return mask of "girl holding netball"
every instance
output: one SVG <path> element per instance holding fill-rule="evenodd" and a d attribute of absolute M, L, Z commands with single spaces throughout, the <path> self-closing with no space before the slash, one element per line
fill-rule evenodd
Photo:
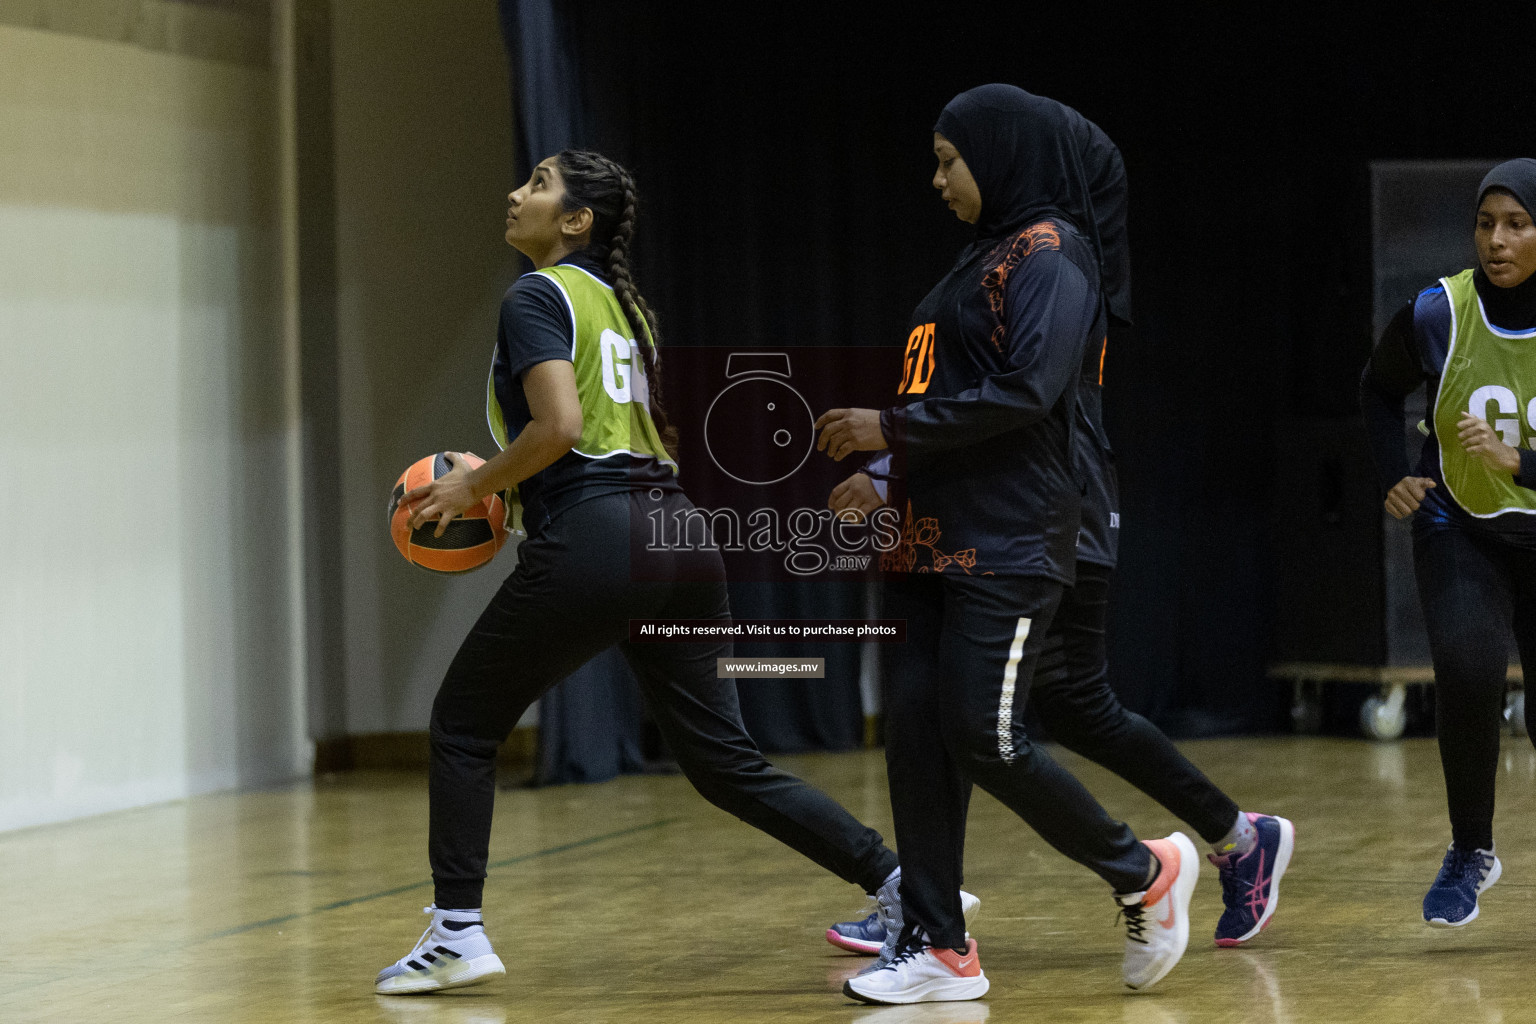
<path fill-rule="evenodd" d="M 487 981 L 505 972 L 485 933 L 481 908 L 495 789 L 495 752 L 526 709 L 539 695 L 605 648 L 618 643 L 634 669 L 654 719 L 688 779 L 709 800 L 895 908 L 896 858 L 879 837 L 824 794 L 767 763 L 742 725 L 734 680 L 717 678 L 716 659 L 730 656 L 730 643 L 628 643 L 631 618 L 730 620 L 724 569 L 717 549 L 647 550 L 652 515 L 659 507 L 669 520 L 692 508 L 677 481 L 661 394 L 655 318 L 633 283 L 628 257 L 635 234 L 637 195 L 628 171 L 596 153 L 567 151 L 539 163 L 528 182 L 510 195 L 506 239 L 537 267 L 514 284 L 503 301 L 488 398 L 488 417 L 502 451 L 475 470 L 459 459 L 450 474 L 403 496 L 414 509 L 413 528 L 438 520 L 438 530 L 486 495 L 517 487 L 526 535 L 513 571 L 467 636 L 441 684 L 430 719 L 430 856 L 435 892 L 431 923 L 413 950 L 377 976 L 379 993 L 424 992 Z"/>
<path fill-rule="evenodd" d="M 1458 927 L 1478 917 L 1478 896 L 1501 877 L 1492 831 L 1508 647 L 1512 632 L 1528 679 L 1536 679 L 1536 453 L 1531 450 L 1536 423 L 1536 158 L 1501 163 L 1484 178 L 1478 191 L 1472 233 L 1479 264 L 1425 289 L 1391 319 L 1361 377 L 1361 405 L 1391 516 L 1411 517 L 1416 574 L 1435 670 L 1436 722 L 1452 835 L 1441 869 L 1423 900 L 1423 920 L 1435 927 Z M 1404 398 L 1422 386 L 1430 397 L 1427 430 L 1416 469 L 1410 470 L 1404 443 Z M 1527 730 L 1536 738 L 1536 713 L 1526 701 Z"/>
<path fill-rule="evenodd" d="M 889 448 L 898 468 L 887 480 L 905 517 L 905 542 L 886 558 L 885 616 L 907 620 L 907 648 L 890 665 L 886 747 L 893 815 L 902 864 L 901 894 L 905 925 L 890 963 L 849 980 L 844 993 L 863 1001 L 889 1003 L 978 998 L 988 989 L 974 940 L 966 940 L 958 896 L 970 783 L 993 794 L 1064 854 L 1095 871 L 1110 884 L 1128 925 L 1123 980 L 1134 989 L 1154 985 L 1178 962 L 1188 942 L 1188 906 L 1198 875 L 1197 851 L 1182 833 L 1142 843 L 1022 731 L 1021 713 L 1046 636 L 1075 570 L 1082 479 L 1073 459 L 1079 380 L 1088 351 L 1105 336 L 1107 316 L 1100 256 L 1084 159 L 1089 123 L 1062 104 L 996 84 L 963 93 L 945 107 L 934 130 L 935 186 L 959 218 L 977 226 L 977 237 L 913 314 L 899 404 L 883 411 L 839 408 L 821 416 L 819 445 L 834 458 Z M 859 473 L 833 493 L 834 509 L 867 507 L 873 483 Z"/>

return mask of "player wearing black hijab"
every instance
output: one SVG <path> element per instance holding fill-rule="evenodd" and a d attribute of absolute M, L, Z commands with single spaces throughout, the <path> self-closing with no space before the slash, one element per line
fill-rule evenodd
<path fill-rule="evenodd" d="M 1411 516 L 1416 574 L 1434 664 L 1438 737 L 1453 837 L 1438 875 L 1422 902 L 1425 922 L 1442 927 L 1464 926 L 1479 916 L 1478 896 L 1497 881 L 1503 868 L 1495 854 L 1492 829 L 1509 636 L 1513 632 L 1527 680 L 1536 679 L 1536 452 L 1532 451 L 1536 422 L 1536 228 L 1536 159 L 1522 158 L 1497 165 L 1480 184 L 1473 230 L 1479 265 L 1426 288 L 1391 319 L 1361 377 L 1360 399 L 1390 514 L 1399 519 Z M 1404 443 L 1404 398 L 1423 386 L 1431 398 L 1418 468 L 1410 470 Z M 1526 700 L 1527 732 L 1536 740 L 1536 713 Z"/>
<path fill-rule="evenodd" d="M 1052 618 L 1074 576 L 1082 483 L 1074 452 L 1079 379 L 1090 345 L 1105 337 L 1108 311 L 1128 320 L 1128 276 L 1101 274 L 1093 220 L 1070 212 L 1088 209 L 1091 182 L 1082 160 L 1090 145 L 1089 122 L 1059 103 L 1007 86 L 987 86 L 964 93 L 946 106 L 935 129 L 936 186 L 957 216 L 977 226 L 977 237 L 914 313 L 897 406 L 883 410 L 836 409 L 818 419 L 819 446 L 839 461 L 853 451 L 891 449 L 890 499 L 905 514 L 902 544 L 886 556 L 885 615 L 907 620 L 907 648 L 888 665 L 887 764 L 902 876 L 903 929 L 890 963 L 849 980 L 844 993 L 864 1001 L 893 1003 L 977 998 L 988 990 L 974 941 L 965 937 L 959 898 L 968 787 L 975 782 L 1016 812 L 1047 841 L 1109 882 L 1128 923 L 1124 980 L 1135 989 L 1153 985 L 1178 962 L 1188 941 L 1188 903 L 1198 876 L 1198 854 L 1183 833 L 1144 843 L 1109 816 L 1080 783 L 1023 733 L 1020 713 Z M 859 508 L 866 503 L 847 489 L 870 486 L 859 474 L 833 492 L 834 508 Z"/>
<path fill-rule="evenodd" d="M 1239 946 L 1267 928 L 1277 907 L 1280 882 L 1290 862 L 1294 844 L 1294 825 L 1282 817 L 1245 812 L 1178 750 L 1154 724 L 1123 707 L 1109 685 L 1106 640 L 1109 585 L 1118 554 L 1119 514 L 1114 457 L 1103 426 L 1102 385 L 1107 346 L 1128 337 L 1130 325 L 1130 266 L 1127 236 L 1127 189 L 1125 169 L 1118 148 L 1097 125 L 1085 120 L 1072 138 L 1088 189 L 1086 195 L 1065 194 L 1057 201 L 1073 224 L 1086 224 L 1096 252 L 1109 321 L 1107 338 L 1088 346 L 1078 384 L 1075 459 L 1085 483 L 1073 586 L 1067 588 L 1042 646 L 1030 696 L 1046 731 L 1066 748 L 1117 773 L 1189 824 L 1213 848 L 1208 857 L 1218 868 L 1225 907 L 1214 932 L 1217 946 Z M 860 948 L 831 937 L 848 933 L 868 941 L 882 936 L 877 914 L 866 919 L 833 925 L 828 938 L 846 948 Z"/>

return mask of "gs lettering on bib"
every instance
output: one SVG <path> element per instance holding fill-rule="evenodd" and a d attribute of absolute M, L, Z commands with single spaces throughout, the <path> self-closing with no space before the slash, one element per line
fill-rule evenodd
<path fill-rule="evenodd" d="M 1443 476 L 1451 495 L 1464 510 L 1481 519 L 1509 513 L 1536 514 L 1536 491 L 1516 485 L 1511 474 L 1491 468 L 1481 457 L 1467 453 L 1459 442 L 1457 422 L 1467 412 L 1486 420 L 1507 446 L 1530 449 L 1536 441 L 1536 330 L 1518 334 L 1497 329 L 1487 322 L 1469 270 L 1442 280 L 1451 308 L 1450 344 L 1435 401 L 1434 420 Z"/>
<path fill-rule="evenodd" d="M 577 266 L 559 265 L 535 271 L 553 281 L 564 299 L 573 321 L 571 356 L 583 421 L 581 438 L 571 451 L 593 461 L 620 454 L 654 458 L 677 473 L 677 465 L 667 453 L 650 411 L 643 359 L 636 341 L 629 334 L 633 331 L 611 286 Z M 502 409 L 495 395 L 494 364 L 487 383 L 487 422 L 498 445 L 504 450 L 511 442 Z M 521 529 L 521 506 L 514 487 L 507 492 L 508 524 L 512 529 Z"/>

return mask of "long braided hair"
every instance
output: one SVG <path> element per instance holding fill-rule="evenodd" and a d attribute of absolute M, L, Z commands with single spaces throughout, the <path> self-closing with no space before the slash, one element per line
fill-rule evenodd
<path fill-rule="evenodd" d="M 563 207 L 569 212 L 588 207 L 593 213 L 590 248 L 606 254 L 606 265 L 614 290 L 639 345 L 648 384 L 649 410 L 669 454 L 675 455 L 678 434 L 665 412 L 656 347 L 660 340 L 657 318 L 635 285 L 629 259 L 637 222 L 638 196 L 632 176 L 622 165 L 593 151 L 564 150 L 556 158 L 564 189 Z"/>

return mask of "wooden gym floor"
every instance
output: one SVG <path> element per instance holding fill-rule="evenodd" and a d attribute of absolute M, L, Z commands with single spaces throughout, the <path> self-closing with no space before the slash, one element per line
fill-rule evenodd
<path fill-rule="evenodd" d="M 1298 848 L 1273 927 L 1243 950 L 1216 950 L 1209 939 L 1221 903 L 1214 869 L 1205 865 L 1193 907 L 1194 935 L 1183 963 L 1150 994 L 1128 995 L 1118 978 L 1122 934 L 1103 884 L 1049 849 L 990 797 L 977 793 L 971 816 L 967 885 L 984 898 L 976 931 L 992 990 L 983 1002 L 880 1009 L 847 1002 L 841 981 L 865 962 L 823 942 L 826 923 L 855 915 L 863 895 L 698 799 L 681 778 L 626 778 L 602 785 L 502 792 L 485 907 L 493 939 L 510 972 L 504 983 L 437 996 L 380 998 L 370 992 L 374 972 L 408 951 L 426 923 L 425 782 L 417 773 L 349 774 L 276 791 L 208 797 L 0 836 L 0 902 L 8 922 L 0 953 L 0 1022 L 398 1022 L 402 1024 L 537 1022 L 1052 1022 L 1107 1021 L 1151 1024 L 1453 1021 L 1474 1024 L 1536 1020 L 1536 757 L 1526 739 L 1504 740 L 1497 831 L 1505 877 L 1483 898 L 1481 918 L 1463 930 L 1431 931 L 1419 921 L 1419 903 L 1449 837 L 1433 740 L 1378 744 L 1355 740 L 1275 738 L 1191 743 L 1185 749 L 1248 808 L 1285 813 L 1298 824 Z M 868 752 L 779 758 L 889 835 L 882 754 Z M 1120 781 L 1064 756 L 1107 804 L 1145 836 L 1164 835 L 1178 823 Z"/>

